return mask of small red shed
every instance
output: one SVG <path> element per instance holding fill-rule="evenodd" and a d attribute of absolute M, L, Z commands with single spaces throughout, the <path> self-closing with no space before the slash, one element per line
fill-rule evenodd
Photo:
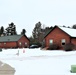
<path fill-rule="evenodd" d="M 24 48 L 29 47 L 29 42 L 30 42 L 26 35 L 11 35 L 9 36 L 1 36 L 0 39 L 0 48 Z"/>
<path fill-rule="evenodd" d="M 76 36 L 75 32 L 76 34 L 76 29 L 64 27 L 54 26 L 53 29 L 48 32 L 48 34 L 46 34 L 44 38 L 46 48 L 47 47 L 49 47 L 51 43 L 52 44 L 56 44 L 62 49 L 64 47 L 62 46 L 68 43 L 74 43 L 72 44 L 76 45 Z"/>

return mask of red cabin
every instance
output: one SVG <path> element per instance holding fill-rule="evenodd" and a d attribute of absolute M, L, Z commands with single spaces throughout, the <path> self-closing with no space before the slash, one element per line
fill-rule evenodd
<path fill-rule="evenodd" d="M 0 39 L 0 48 L 24 48 L 29 47 L 29 39 L 25 36 L 27 35 L 11 35 L 9 36 L 1 36 Z"/>
<path fill-rule="evenodd" d="M 49 47 L 51 43 L 52 44 L 56 44 L 62 49 L 65 44 L 70 43 L 74 43 L 72 44 L 76 45 L 76 29 L 64 27 L 55 26 L 53 29 L 48 32 L 49 33 L 45 35 L 47 36 L 44 37 L 46 47 Z"/>

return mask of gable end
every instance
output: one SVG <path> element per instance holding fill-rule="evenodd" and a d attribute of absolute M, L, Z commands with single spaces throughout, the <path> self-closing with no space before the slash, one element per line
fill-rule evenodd
<path fill-rule="evenodd" d="M 60 29 L 62 31 L 70 37 L 73 37 L 71 36 L 67 33 L 61 29 L 57 26 L 53 26 L 55 27 L 47 33 L 44 37 L 45 38 L 56 28 Z M 74 38 L 76 38 L 75 36 Z"/>

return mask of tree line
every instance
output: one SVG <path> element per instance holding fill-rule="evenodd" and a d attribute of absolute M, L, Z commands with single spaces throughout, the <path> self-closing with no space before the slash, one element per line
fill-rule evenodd
<path fill-rule="evenodd" d="M 8 27 L 4 29 L 3 25 L 2 27 L 1 25 L 0 32 L 0 36 L 6 36 L 13 35 L 17 35 L 16 26 L 12 21 L 8 26 Z M 25 29 L 22 29 L 22 31 L 23 32 L 19 33 L 25 35 L 26 31 Z"/>

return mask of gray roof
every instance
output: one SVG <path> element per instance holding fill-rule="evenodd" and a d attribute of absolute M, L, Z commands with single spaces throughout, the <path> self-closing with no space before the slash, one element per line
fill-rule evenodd
<path fill-rule="evenodd" d="M 8 42 L 17 41 L 24 35 L 12 35 L 10 36 L 1 36 L 0 38 L 0 42 Z"/>

